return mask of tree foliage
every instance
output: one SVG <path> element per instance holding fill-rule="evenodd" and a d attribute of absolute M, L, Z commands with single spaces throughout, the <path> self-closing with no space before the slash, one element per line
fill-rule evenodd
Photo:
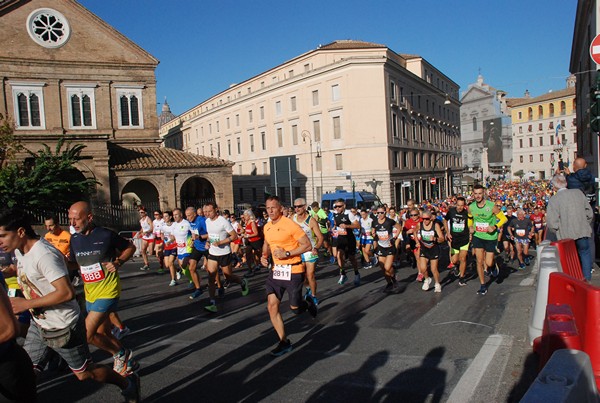
<path fill-rule="evenodd" d="M 12 160 L 17 152 L 22 150 L 23 148 L 19 140 L 14 134 L 14 126 L 11 120 L 4 117 L 0 112 L 0 167 L 4 167 L 8 162 L 8 161 Z"/>
<path fill-rule="evenodd" d="M 53 151 L 46 143 L 39 151 L 24 150 L 30 155 L 23 163 L 11 163 L 0 169 L 0 205 L 11 207 L 17 206 L 24 209 L 36 211 L 55 211 L 66 208 L 75 201 L 88 199 L 93 192 L 98 181 L 92 179 L 88 179 L 75 167 L 76 163 L 82 160 L 81 153 L 86 146 L 81 144 L 73 145 L 61 137 Z"/>
<path fill-rule="evenodd" d="M 514 173 L 513 175 L 517 177 L 522 178 L 525 174 L 523 170 L 519 170 L 515 172 Z"/>

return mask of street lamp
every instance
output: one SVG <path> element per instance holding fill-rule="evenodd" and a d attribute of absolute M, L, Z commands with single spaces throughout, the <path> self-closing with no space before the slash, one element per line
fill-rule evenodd
<path fill-rule="evenodd" d="M 309 141 L 310 153 L 310 157 L 311 177 L 311 184 L 313 196 L 313 201 L 316 200 L 315 192 L 314 179 L 313 158 L 312 139 L 309 131 L 304 129 L 301 133 L 301 135 L 303 139 L 303 144 L 304 142 L 305 144 L 307 137 Z"/>

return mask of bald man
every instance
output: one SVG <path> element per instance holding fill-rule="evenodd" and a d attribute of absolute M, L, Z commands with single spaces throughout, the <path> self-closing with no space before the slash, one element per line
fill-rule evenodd
<path fill-rule="evenodd" d="M 85 322 L 88 343 L 113 354 L 115 372 L 127 376 L 137 369 L 139 365 L 132 357 L 132 351 L 124 348 L 111 332 L 111 324 L 109 316 L 112 312 L 116 312 L 121 290 L 121 286 L 118 271 L 124 262 L 131 258 L 136 249 L 132 242 L 123 238 L 111 230 L 95 225 L 90 205 L 86 201 L 75 202 L 70 208 L 68 216 L 71 225 L 75 231 L 71 238 L 70 251 L 69 257 L 71 266 L 79 267 L 84 285 L 87 314 Z"/>

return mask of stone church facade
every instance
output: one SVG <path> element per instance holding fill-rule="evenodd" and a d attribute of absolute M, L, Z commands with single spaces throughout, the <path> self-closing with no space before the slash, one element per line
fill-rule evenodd
<path fill-rule="evenodd" d="M 224 208 L 232 208 L 232 163 L 222 159 L 195 155 L 162 147 L 158 132 L 155 70 L 159 61 L 74 0 L 0 0 L 0 35 L 3 44 L 0 48 L 0 112 L 14 123 L 16 134 L 26 148 L 36 151 L 46 144 L 51 147 L 63 137 L 75 144 L 85 144 L 84 159 L 77 167 L 84 176 L 96 179 L 99 183 L 93 202 L 97 204 L 121 204 L 127 194 L 134 194 L 144 203 L 165 209 L 190 203 L 200 199 L 214 199 Z"/>

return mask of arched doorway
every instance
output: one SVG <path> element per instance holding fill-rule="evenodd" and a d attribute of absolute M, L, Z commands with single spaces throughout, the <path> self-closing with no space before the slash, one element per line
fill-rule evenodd
<path fill-rule="evenodd" d="M 122 203 L 124 207 L 136 207 L 141 205 L 145 207 L 149 210 L 160 209 L 159 200 L 159 194 L 155 186 L 150 181 L 139 179 L 134 179 L 126 184 L 123 189 L 121 195 Z"/>
<path fill-rule="evenodd" d="M 195 176 L 186 180 L 181 187 L 180 196 L 181 207 L 185 208 L 189 206 L 200 207 L 207 201 L 215 201 L 215 191 L 213 185 L 205 178 Z"/>

